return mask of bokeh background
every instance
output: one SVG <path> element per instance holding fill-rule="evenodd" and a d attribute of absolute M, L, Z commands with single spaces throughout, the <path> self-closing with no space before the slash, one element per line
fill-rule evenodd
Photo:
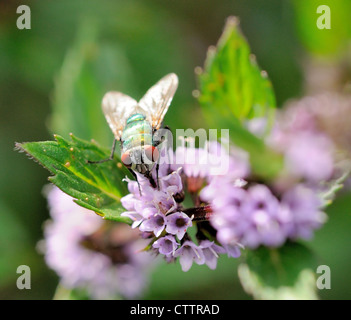
<path fill-rule="evenodd" d="M 351 2 L 347 0 L 328 1 L 308 0 L 227 0 L 217 1 L 203 0 L 95 1 L 89 0 L 31 1 L 1 0 L 0 8 L 0 299 L 52 299 L 58 282 L 56 274 L 46 266 L 42 255 L 37 251 L 37 242 L 43 238 L 42 225 L 49 216 L 42 190 L 47 181 L 47 171 L 14 150 L 14 142 L 51 140 L 53 132 L 66 136 L 71 132 L 79 137 L 87 139 L 93 138 L 106 147 L 111 146 L 113 137 L 103 117 L 100 107 L 102 95 L 109 90 L 119 90 L 139 99 L 152 84 L 169 72 L 177 73 L 180 80 L 179 88 L 164 121 L 172 128 L 200 128 L 204 121 L 192 92 L 196 87 L 195 66 L 203 66 L 208 46 L 216 44 L 227 17 L 233 15 L 240 17 L 242 29 L 262 69 L 267 70 L 273 84 L 279 107 L 291 99 L 328 90 L 340 92 L 348 88 L 351 80 L 350 65 L 350 47 L 351 31 L 350 22 Z M 219 260 L 217 269 L 213 272 L 205 266 L 194 265 L 188 273 L 182 273 L 179 264 L 160 264 L 152 275 L 150 286 L 144 297 L 149 299 L 249 299 L 238 281 L 235 260 L 224 257 Z M 335 202 L 328 208 L 329 220 L 309 244 L 315 250 L 320 262 L 331 267 L 331 290 L 319 291 L 322 299 L 351 299 L 350 263 L 351 194 L 345 191 L 339 194 Z M 31 267 L 31 290 L 18 290 L 16 286 L 16 268 L 23 264 Z M 17 7 L 22 4 L 30 5 L 31 12 L 31 30 L 20 30 L 16 28 Z M 316 8 L 323 3 L 331 7 L 331 30 L 319 30 L 316 26 L 317 15 Z"/>

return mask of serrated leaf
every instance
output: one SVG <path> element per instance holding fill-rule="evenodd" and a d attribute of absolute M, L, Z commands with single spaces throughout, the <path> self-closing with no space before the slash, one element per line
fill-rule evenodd
<path fill-rule="evenodd" d="M 198 72 L 199 86 L 200 91 L 199 102 L 210 126 L 219 129 L 229 129 L 229 137 L 232 142 L 249 153 L 252 170 L 254 175 L 267 180 L 274 179 L 282 169 L 284 164 L 282 156 L 265 145 L 264 141 L 247 130 L 245 126 L 246 121 L 253 118 L 259 118 L 266 122 L 266 134 L 272 125 L 275 108 L 275 98 L 271 84 L 265 73 L 260 70 L 250 51 L 249 45 L 239 30 L 237 18 L 230 17 L 227 22 L 216 48 L 212 47 L 209 49 L 203 72 Z"/>
<path fill-rule="evenodd" d="M 55 135 L 55 141 L 33 142 L 24 143 L 15 145 L 20 149 L 24 151 L 36 160 L 46 168 L 54 175 L 48 179 L 63 191 L 73 197 L 76 203 L 86 208 L 94 211 L 106 219 L 122 222 L 129 222 L 129 219 L 119 216 L 125 210 L 121 205 L 120 200 L 127 192 L 126 184 L 122 180 L 126 175 L 126 171 L 115 155 L 114 160 L 98 164 L 88 164 L 86 160 L 91 160 L 95 161 L 108 158 L 111 151 L 100 147 L 95 143 L 82 140 L 72 135 L 70 141 L 66 140 L 60 136 Z"/>
<path fill-rule="evenodd" d="M 198 75 L 200 88 L 199 102 L 203 108 L 205 115 L 211 120 L 215 111 L 222 117 L 234 117 L 242 123 L 248 119 L 265 117 L 271 123 L 276 105 L 275 98 L 271 83 L 267 76 L 266 72 L 260 70 L 256 62 L 255 57 L 251 54 L 249 46 L 239 29 L 238 23 L 238 19 L 232 16 L 228 19 L 221 37 L 218 42 L 217 47 L 210 47 L 205 64 L 205 70 Z"/>
<path fill-rule="evenodd" d="M 313 254 L 309 249 L 302 245 L 297 243 L 286 243 L 283 247 L 276 249 L 272 249 L 264 247 L 248 252 L 245 263 L 241 264 L 238 270 L 240 280 L 246 292 L 252 295 L 256 299 L 318 299 L 316 292 L 316 285 L 315 272 L 317 265 Z"/>

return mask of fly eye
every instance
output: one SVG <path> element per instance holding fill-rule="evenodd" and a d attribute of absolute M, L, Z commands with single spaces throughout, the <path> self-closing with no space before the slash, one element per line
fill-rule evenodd
<path fill-rule="evenodd" d="M 132 163 L 131 159 L 130 154 L 129 152 L 126 152 L 122 154 L 121 159 L 122 163 L 128 168 L 130 168 L 132 164 Z"/>
<path fill-rule="evenodd" d="M 157 148 L 153 146 L 149 145 L 144 147 L 144 152 L 147 159 L 152 162 L 156 162 L 158 160 L 159 156 L 159 152 Z"/>

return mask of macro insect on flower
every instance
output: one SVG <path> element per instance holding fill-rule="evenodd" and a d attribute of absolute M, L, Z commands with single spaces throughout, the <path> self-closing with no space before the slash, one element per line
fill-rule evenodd
<path fill-rule="evenodd" d="M 149 89 L 139 102 L 128 96 L 120 92 L 111 91 L 105 94 L 102 103 L 102 108 L 107 121 L 115 137 L 110 157 L 99 161 L 86 161 L 89 163 L 100 163 L 111 160 L 112 161 L 117 141 L 120 141 L 121 149 L 121 160 L 138 182 L 136 171 L 148 179 L 153 188 L 157 188 L 158 184 L 150 173 L 156 164 L 156 180 L 158 180 L 159 159 L 160 155 L 158 147 L 163 140 L 161 135 L 158 135 L 158 131 L 161 127 L 163 119 L 167 111 L 178 86 L 178 78 L 176 74 L 171 73 L 165 76 Z"/>

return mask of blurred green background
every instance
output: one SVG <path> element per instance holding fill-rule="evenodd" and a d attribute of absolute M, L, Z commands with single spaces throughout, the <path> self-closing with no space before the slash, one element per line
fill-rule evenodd
<path fill-rule="evenodd" d="M 351 0 L 326 1 L 308 0 L 238 0 L 212 1 L 208 0 L 92 1 L 88 0 L 32 1 L 2 0 L 0 4 L 0 259 L 0 299 L 52 299 L 58 280 L 55 273 L 46 267 L 43 257 L 37 250 L 37 243 L 42 237 L 42 224 L 49 217 L 46 202 L 41 190 L 47 182 L 48 172 L 23 155 L 13 151 L 15 142 L 49 140 L 54 132 L 66 136 L 71 132 L 84 139 L 93 138 L 106 147 L 111 146 L 113 137 L 103 117 L 100 106 L 102 95 L 109 90 L 118 90 L 139 99 L 152 84 L 171 71 L 179 75 L 180 85 L 164 121 L 172 128 L 200 128 L 204 120 L 192 92 L 196 87 L 194 68 L 203 64 L 208 46 L 216 44 L 228 15 L 237 15 L 240 19 L 242 29 L 262 69 L 267 71 L 273 83 L 279 107 L 289 99 L 328 89 L 340 92 L 350 81 L 349 47 Z M 238 280 L 235 260 L 224 257 L 219 260 L 217 269 L 213 272 L 205 266 L 193 266 L 189 272 L 183 273 L 178 264 L 161 264 L 152 275 L 150 287 L 145 296 L 149 299 L 248 299 Z M 350 240 L 351 218 L 351 198 L 349 193 L 343 192 L 328 210 L 330 218 L 324 228 L 318 231 L 310 246 L 314 248 L 321 263 L 331 267 L 331 289 L 318 292 L 323 299 L 351 299 L 351 279 L 348 275 L 351 261 Z M 32 285 L 30 290 L 20 290 L 16 288 L 17 267 L 23 264 L 31 267 Z M 321 4 L 331 5 L 331 30 L 319 30 L 316 26 L 317 15 L 316 8 Z M 31 8 L 31 30 L 18 30 L 16 8 L 23 3 Z M 316 70 L 321 72 L 328 81 L 315 84 L 311 75 Z M 340 76 L 329 77 L 330 69 L 340 71 Z"/>

